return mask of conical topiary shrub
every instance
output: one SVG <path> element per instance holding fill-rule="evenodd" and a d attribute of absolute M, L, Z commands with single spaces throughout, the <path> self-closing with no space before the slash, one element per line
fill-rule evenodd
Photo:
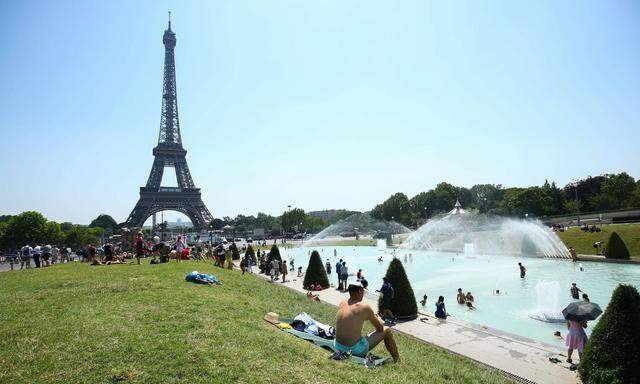
<path fill-rule="evenodd" d="M 310 257 L 308 266 L 305 273 L 303 284 L 304 289 L 309 289 L 312 284 L 316 285 L 320 284 L 324 290 L 330 286 L 329 281 L 320 256 L 318 252 L 314 249 Z"/>
<path fill-rule="evenodd" d="M 238 249 L 235 243 L 232 243 L 229 248 L 231 250 L 232 254 L 232 259 L 235 260 L 239 260 L 240 258 L 240 254 Z"/>
<path fill-rule="evenodd" d="M 279 249 L 276 244 L 273 244 L 268 254 L 267 259 L 267 267 L 265 271 L 265 275 L 269 273 L 270 267 L 269 267 L 271 263 L 274 258 L 280 261 L 282 261 L 280 254 Z"/>
<path fill-rule="evenodd" d="M 640 295 L 635 287 L 631 285 L 619 285 L 614 291 L 610 302 L 592 333 L 583 353 L 578 369 L 582 381 L 586 384 L 612 384 L 640 383 Z"/>
<path fill-rule="evenodd" d="M 245 257 L 247 256 L 251 257 L 252 262 L 255 263 L 256 263 L 256 256 L 254 250 L 251 245 L 249 245 L 246 250 L 245 253 Z"/>
<path fill-rule="evenodd" d="M 624 242 L 616 232 L 612 232 L 605 246 L 604 250 L 604 254 L 606 258 L 615 259 L 622 259 L 629 260 L 630 256 L 629 252 Z"/>
<path fill-rule="evenodd" d="M 400 260 L 395 257 L 390 263 L 385 276 L 388 279 L 394 290 L 394 296 L 391 302 L 390 308 L 396 318 L 404 320 L 412 320 L 417 318 L 417 304 L 413 290 L 408 279 L 404 268 Z M 382 314 L 384 310 L 382 307 L 382 296 L 381 296 L 378 303 L 379 313 Z"/>

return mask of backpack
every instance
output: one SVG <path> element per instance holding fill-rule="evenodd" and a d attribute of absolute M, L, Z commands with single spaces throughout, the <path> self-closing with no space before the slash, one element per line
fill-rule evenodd
<path fill-rule="evenodd" d="M 22 255 L 24 256 L 28 256 L 30 255 L 29 248 L 25 247 L 24 247 L 22 251 Z"/>

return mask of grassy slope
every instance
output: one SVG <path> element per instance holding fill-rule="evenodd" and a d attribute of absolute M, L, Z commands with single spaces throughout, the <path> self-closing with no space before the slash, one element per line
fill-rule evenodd
<path fill-rule="evenodd" d="M 602 241 L 606 243 L 612 231 L 617 232 L 623 240 L 629 250 L 632 257 L 640 257 L 640 224 L 620 224 L 602 225 L 602 232 L 589 233 L 585 233 L 576 228 L 572 228 L 564 232 L 558 232 L 559 237 L 561 238 L 567 247 L 573 246 L 579 253 L 588 254 L 595 254 L 595 250 L 592 245 L 597 241 Z"/>
<path fill-rule="evenodd" d="M 40 383 L 44 382 L 93 383 L 145 382 L 154 383 L 252 383 L 256 382 L 289 383 L 481 383 L 500 383 L 508 381 L 493 372 L 468 360 L 402 335 L 397 337 L 404 362 L 374 370 L 327 359 L 328 352 L 284 333 L 262 320 L 265 312 L 272 311 L 289 316 L 305 311 L 321 321 L 332 323 L 335 316 L 335 307 L 313 302 L 286 288 L 234 271 L 221 270 L 202 264 L 184 262 L 179 264 L 159 265 L 95 267 L 77 263 L 37 270 L 0 273 L 0 383 Z M 217 273 L 225 285 L 212 287 L 191 284 L 184 281 L 184 274 L 194 269 Z M 385 349 L 379 347 L 378 354 L 386 355 Z"/>

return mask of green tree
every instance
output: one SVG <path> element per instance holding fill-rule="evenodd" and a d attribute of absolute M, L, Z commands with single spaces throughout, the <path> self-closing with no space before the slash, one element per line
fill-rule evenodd
<path fill-rule="evenodd" d="M 636 186 L 634 178 L 629 175 L 625 172 L 614 175 L 610 175 L 603 184 L 601 194 L 605 195 L 612 203 L 612 208 L 624 208 L 627 200 L 633 192 Z"/>
<path fill-rule="evenodd" d="M 46 229 L 47 219 L 41 214 L 34 211 L 27 211 L 13 217 L 6 223 L 4 241 L 5 246 L 9 248 L 18 248 L 26 244 L 39 244 L 48 242 Z"/>
<path fill-rule="evenodd" d="M 75 226 L 72 230 L 66 233 L 63 240 L 63 244 L 68 247 L 70 247 L 75 250 L 88 244 L 96 244 L 99 240 L 102 234 L 102 228 L 96 227 L 92 228 L 81 226 Z"/>
<path fill-rule="evenodd" d="M 409 201 L 406 195 L 402 193 L 396 193 L 383 202 L 379 207 L 377 206 L 371 214 L 375 218 L 390 221 L 395 221 L 405 225 L 411 225 L 413 221 L 411 209 Z"/>
<path fill-rule="evenodd" d="M 582 206 L 581 202 L 577 200 L 566 200 L 564 203 L 564 210 L 566 213 L 573 214 L 577 214 L 578 210 L 578 208 Z"/>
<path fill-rule="evenodd" d="M 577 192 L 577 198 L 582 204 L 581 211 L 582 209 L 586 212 L 594 210 L 594 209 L 590 202 L 590 198 L 600 192 L 603 184 L 606 180 L 607 176 L 598 176 L 592 177 L 590 176 L 585 179 L 580 180 L 575 183 L 567 184 L 563 189 L 564 200 L 574 200 Z"/>
<path fill-rule="evenodd" d="M 282 226 L 285 231 L 292 231 L 295 227 L 300 225 L 304 220 L 306 215 L 304 210 L 297 208 L 295 208 L 284 212 L 281 217 L 281 222 Z"/>
<path fill-rule="evenodd" d="M 640 383 L 640 329 L 640 295 L 635 287 L 631 285 L 619 285 L 614 291 L 610 302 L 594 329 L 582 355 L 578 370 L 582 381 L 586 384 L 615 384 Z"/>
<path fill-rule="evenodd" d="M 64 235 L 61 229 L 60 224 L 52 221 L 45 222 L 44 230 L 43 239 L 44 237 L 44 242 L 55 245 L 60 244 L 64 240 Z"/>
<path fill-rule="evenodd" d="M 111 235 L 118 226 L 117 222 L 109 215 L 105 214 L 101 214 L 93 220 L 91 222 L 89 225 L 90 228 L 98 227 L 103 229 L 104 233 L 107 235 Z"/>
<path fill-rule="evenodd" d="M 329 281 L 320 256 L 318 252 L 315 249 L 311 254 L 309 261 L 308 266 L 306 270 L 304 279 L 303 284 L 303 289 L 312 289 L 309 287 L 313 284 L 315 285 L 320 284 L 324 290 L 325 289 L 329 288 Z"/>
<path fill-rule="evenodd" d="M 317 233 L 329 225 L 328 221 L 322 218 L 309 215 L 305 215 L 302 224 L 299 229 L 302 231 L 313 233 Z"/>
<path fill-rule="evenodd" d="M 611 234 L 604 248 L 604 254 L 606 258 L 615 259 L 622 259 L 627 260 L 630 258 L 630 254 L 624 242 L 614 230 Z"/>
<path fill-rule="evenodd" d="M 394 290 L 394 296 L 391 302 L 390 309 L 397 318 L 402 319 L 411 320 L 417 318 L 417 304 L 414 293 L 403 266 L 400 260 L 395 257 L 390 263 L 385 276 L 388 279 Z M 382 308 L 382 298 L 381 296 L 378 303 L 379 309 L 379 313 L 383 312 L 384 308 Z"/>

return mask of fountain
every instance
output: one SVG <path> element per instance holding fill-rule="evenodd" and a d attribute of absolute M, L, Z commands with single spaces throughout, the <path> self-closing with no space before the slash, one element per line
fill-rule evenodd
<path fill-rule="evenodd" d="M 335 223 L 326 228 L 303 243 L 303 246 L 308 246 L 320 244 L 328 242 L 344 240 L 346 238 L 354 238 L 357 240 L 362 237 L 380 239 L 384 240 L 398 234 L 407 234 L 411 232 L 408 228 L 394 221 L 389 222 L 381 220 L 375 219 L 368 213 L 357 213 Z"/>
<path fill-rule="evenodd" d="M 551 323 L 561 323 L 566 321 L 561 311 L 560 302 L 560 284 L 556 281 L 551 281 L 539 280 L 536 285 L 535 289 L 537 305 L 533 312 L 529 313 L 529 317 L 541 321 Z"/>
<path fill-rule="evenodd" d="M 555 233 L 548 229 L 536 220 L 524 220 L 470 212 L 463 209 L 457 201 L 454 209 L 444 216 L 430 220 L 410 235 L 402 245 L 407 248 L 446 252 L 464 252 L 470 246 L 475 254 L 539 256 L 554 258 L 570 258 L 570 254 L 565 246 Z"/>

